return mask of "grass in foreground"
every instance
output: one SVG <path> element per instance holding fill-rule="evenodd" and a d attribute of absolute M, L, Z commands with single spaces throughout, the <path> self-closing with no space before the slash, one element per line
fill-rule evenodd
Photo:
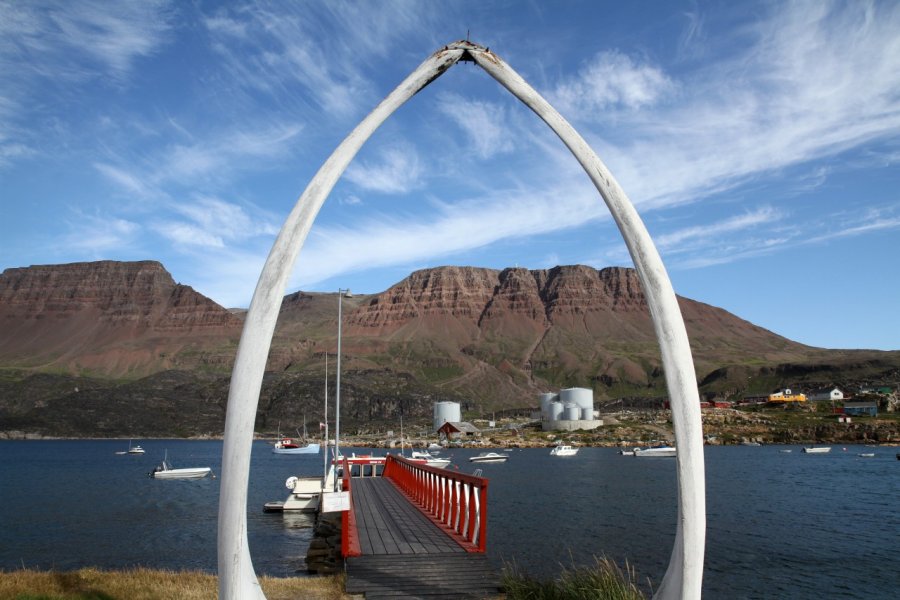
<path fill-rule="evenodd" d="M 196 571 L 184 571 L 180 572 L 139 568 L 121 571 L 105 571 L 93 568 L 85 568 L 76 571 L 66 572 L 30 570 L 0 571 L 0 600 L 216 600 L 218 591 L 218 576 Z M 343 593 L 344 583 L 343 576 L 286 578 L 260 577 L 261 587 L 269 600 L 293 600 L 299 598 L 314 600 L 343 600 L 350 597 Z"/>
<path fill-rule="evenodd" d="M 626 565 L 625 571 L 608 558 L 596 559 L 596 565 L 592 567 L 574 567 L 570 569 L 564 569 L 558 579 L 548 581 L 535 578 L 521 573 L 514 564 L 504 567 L 503 582 L 508 600 L 645 600 L 645 596 L 638 587 L 634 570 Z"/>

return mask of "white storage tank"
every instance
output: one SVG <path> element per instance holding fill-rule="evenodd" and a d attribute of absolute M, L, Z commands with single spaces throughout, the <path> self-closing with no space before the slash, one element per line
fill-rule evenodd
<path fill-rule="evenodd" d="M 568 388 L 560 392 L 560 401 L 566 404 L 575 404 L 581 409 L 589 408 L 593 410 L 593 390 L 586 388 Z"/>
<path fill-rule="evenodd" d="M 433 421 L 434 430 L 436 431 L 446 422 L 461 422 L 461 413 L 460 404 L 456 402 L 445 402 L 438 402 L 434 404 Z"/>
<path fill-rule="evenodd" d="M 539 397 L 541 416 L 542 420 L 550 420 L 550 404 L 558 399 L 558 394 L 549 392 L 547 393 L 541 393 Z"/>
<path fill-rule="evenodd" d="M 562 419 L 563 409 L 563 403 L 556 401 L 550 403 L 550 415 L 549 420 L 553 421 Z"/>
<path fill-rule="evenodd" d="M 570 403 L 565 405 L 563 413 L 563 420 L 579 420 L 580 414 L 581 414 L 580 409 L 575 403 Z"/>
<path fill-rule="evenodd" d="M 584 420 L 593 420 L 593 408 L 581 408 L 581 419 Z"/>

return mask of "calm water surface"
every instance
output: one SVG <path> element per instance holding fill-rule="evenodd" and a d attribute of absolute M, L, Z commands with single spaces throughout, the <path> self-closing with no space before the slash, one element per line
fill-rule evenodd
<path fill-rule="evenodd" d="M 781 453 L 778 446 L 706 448 L 708 526 L 704 583 L 704 598 L 872 599 L 897 597 L 900 586 L 900 463 L 893 448 L 835 447 L 829 455 Z M 23 567 L 71 569 L 92 565 L 111 569 L 139 565 L 159 568 L 216 570 L 216 526 L 219 480 L 159 481 L 146 476 L 166 450 L 177 466 L 209 466 L 220 473 L 221 441 L 136 440 L 148 451 L 144 456 L 118 456 L 114 452 L 128 447 L 123 441 L 0 441 L 0 569 Z M 667 565 L 675 528 L 675 460 L 622 457 L 613 450 L 586 448 L 575 457 L 551 457 L 548 450 L 512 450 L 508 463 L 477 465 L 489 479 L 489 557 L 497 564 L 514 561 L 523 571 L 547 577 L 556 574 L 562 566 L 591 563 L 593 556 L 605 555 L 634 566 L 642 580 L 659 583 Z M 285 577 L 301 570 L 311 531 L 306 517 L 262 514 L 263 503 L 285 498 L 284 480 L 290 475 L 321 473 L 321 456 L 275 455 L 268 444 L 257 441 L 253 446 L 248 511 L 250 550 L 257 572 Z M 477 451 L 456 450 L 449 454 L 464 473 L 476 468 L 467 459 Z M 858 452 L 876 452 L 876 458 L 859 458 Z"/>

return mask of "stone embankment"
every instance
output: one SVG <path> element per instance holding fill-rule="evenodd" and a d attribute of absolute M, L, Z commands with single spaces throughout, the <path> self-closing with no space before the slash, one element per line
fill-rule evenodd
<path fill-rule="evenodd" d="M 341 513 L 325 513 L 318 516 L 313 538 L 310 543 L 305 561 L 307 572 L 322 575 L 337 573 L 341 567 Z"/>

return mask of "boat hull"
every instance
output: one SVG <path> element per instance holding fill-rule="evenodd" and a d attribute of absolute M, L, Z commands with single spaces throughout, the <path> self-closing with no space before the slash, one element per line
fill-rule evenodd
<path fill-rule="evenodd" d="M 802 449 L 802 453 L 809 453 L 818 454 L 827 453 L 831 451 L 831 447 L 808 447 Z"/>
<path fill-rule="evenodd" d="M 505 455 L 495 454 L 491 453 L 493 454 L 481 455 L 468 458 L 470 462 L 481 463 L 486 463 L 503 462 L 507 461 L 509 457 Z"/>
<path fill-rule="evenodd" d="M 660 448 L 648 448 L 646 449 L 634 448 L 634 456 L 639 457 L 677 457 L 677 452 L 676 448 L 668 447 L 664 447 Z"/>
<path fill-rule="evenodd" d="M 320 445 L 311 443 L 304 447 L 290 448 L 273 448 L 272 452 L 278 454 L 318 454 L 320 450 Z"/>
<path fill-rule="evenodd" d="M 151 473 L 151 477 L 158 479 L 199 479 L 208 476 L 211 472 L 211 468 L 207 467 L 208 468 L 195 468 L 173 469 L 158 471 Z"/>

